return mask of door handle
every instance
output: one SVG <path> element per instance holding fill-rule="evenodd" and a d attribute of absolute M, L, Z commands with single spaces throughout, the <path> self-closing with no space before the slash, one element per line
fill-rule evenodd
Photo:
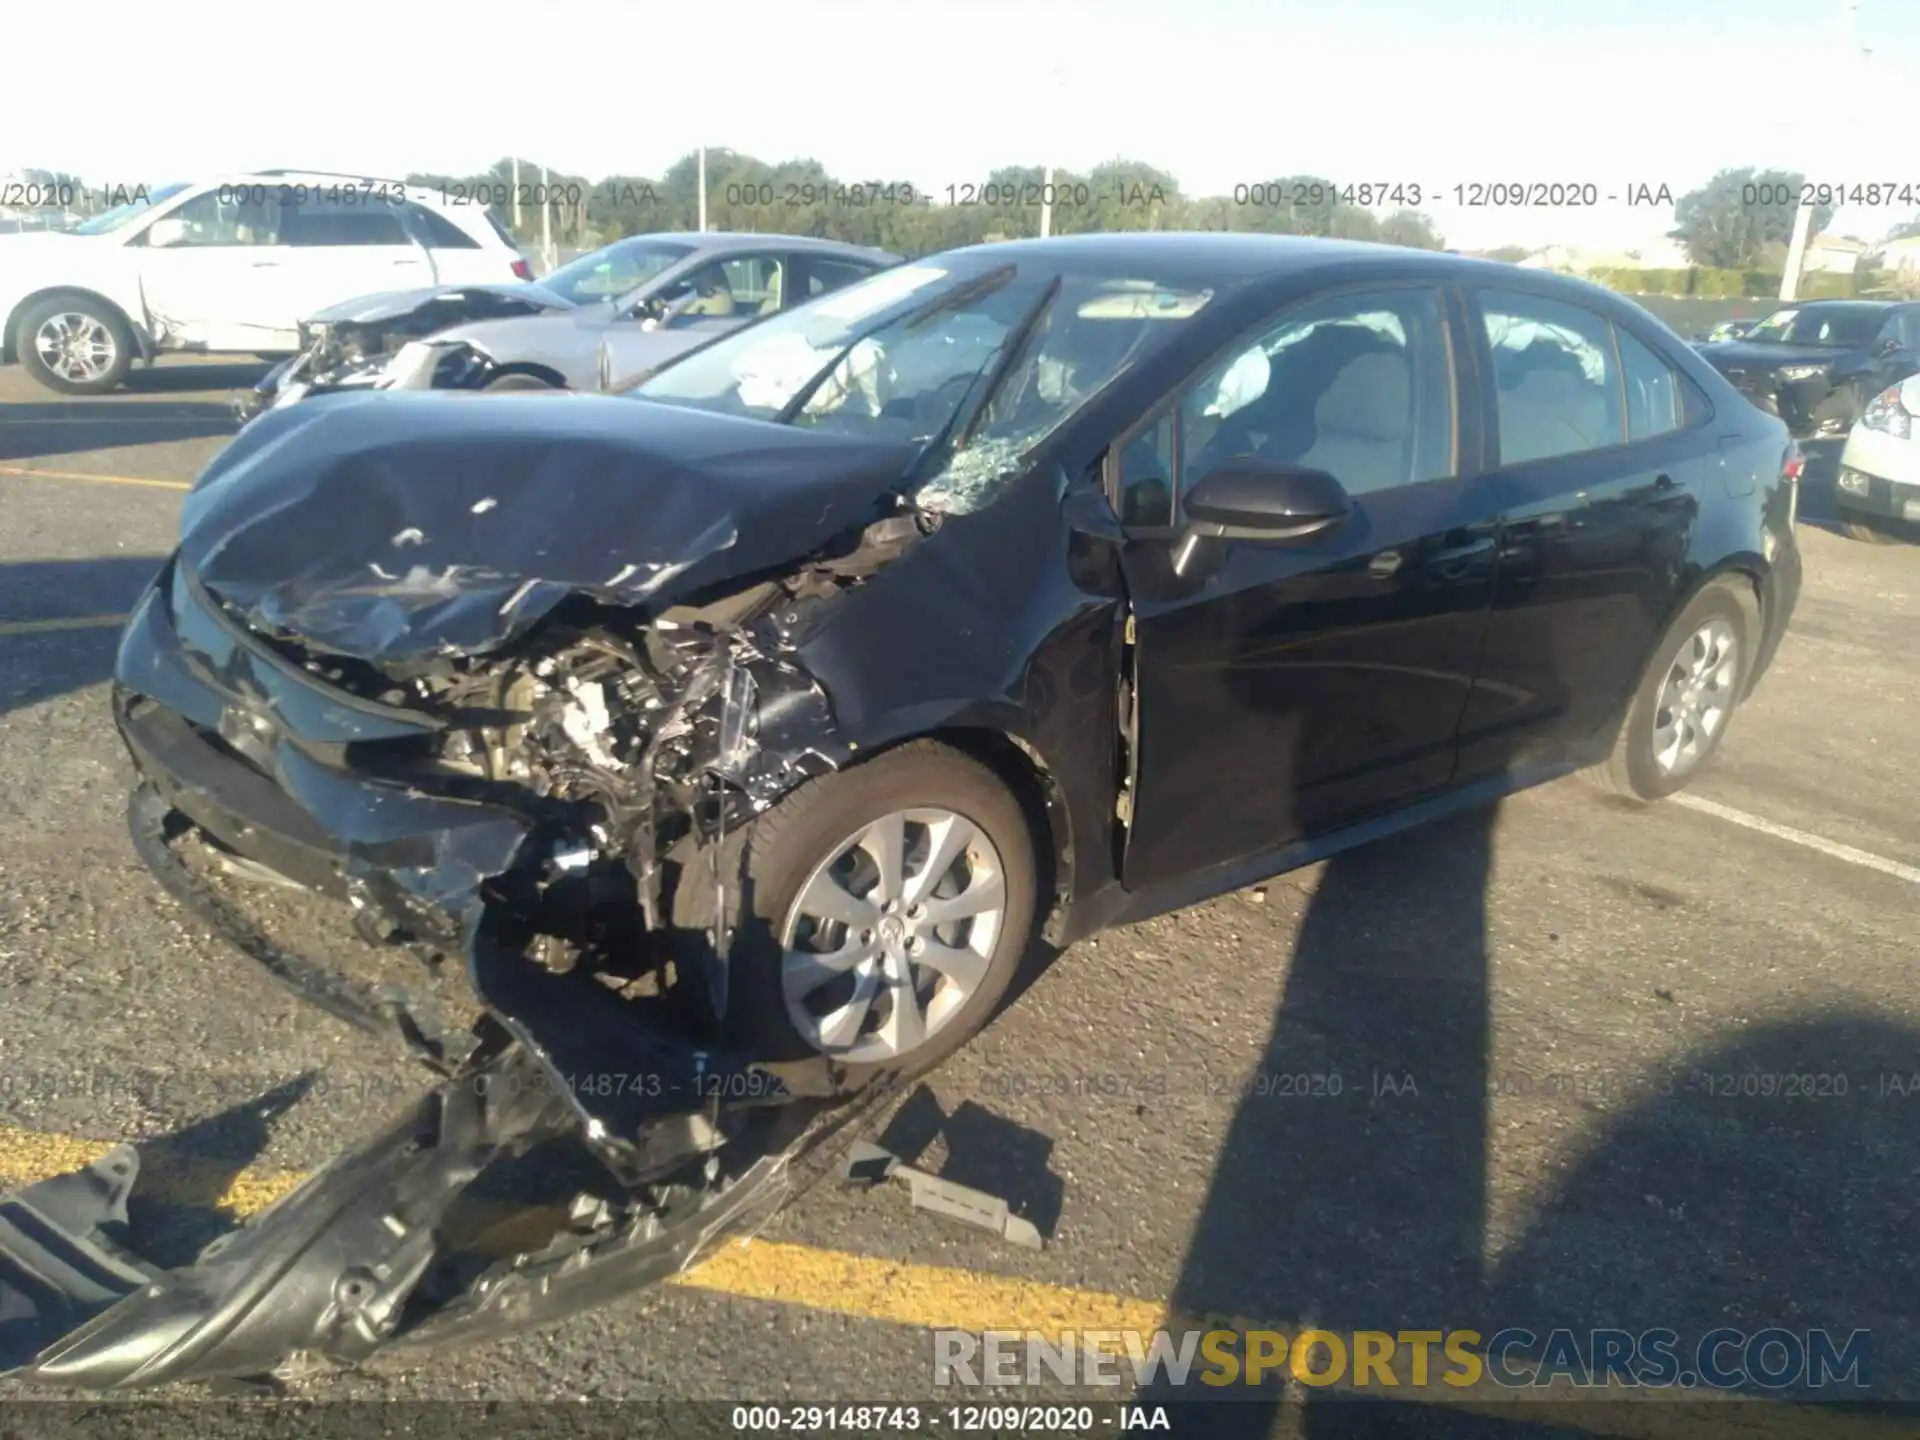
<path fill-rule="evenodd" d="M 1385 579 L 1395 574 L 1403 565 L 1403 557 L 1398 550 L 1385 550 L 1372 557 L 1368 567 L 1368 573 L 1372 578 Z"/>
<path fill-rule="evenodd" d="M 1428 567 L 1443 578 L 1449 580 L 1462 578 L 1471 566 L 1471 562 L 1479 557 L 1491 554 L 1496 548 L 1496 541 L 1490 535 L 1465 544 L 1441 550 L 1432 556 Z"/>
<path fill-rule="evenodd" d="M 1675 488 L 1676 483 L 1670 475 L 1664 473 L 1657 476 L 1654 483 L 1657 490 L 1662 491 L 1669 491 Z"/>

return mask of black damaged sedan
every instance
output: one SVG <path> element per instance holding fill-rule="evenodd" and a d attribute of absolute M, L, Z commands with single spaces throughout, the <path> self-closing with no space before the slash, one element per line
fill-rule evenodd
<path fill-rule="evenodd" d="M 1739 338 L 1699 345 L 1700 353 L 1754 404 L 1786 421 L 1796 438 L 1844 436 L 1878 394 L 1920 370 L 1920 304 L 1858 300 L 1802 303 L 1784 307 L 1748 328 Z"/>
<path fill-rule="evenodd" d="M 260 419 L 211 466 L 186 502 L 180 545 L 125 632 L 113 703 L 138 772 L 133 834 L 161 879 L 336 1015 L 399 1034 L 449 1079 L 415 1109 L 186 1270 L 151 1272 L 88 1229 L 131 1172 L 94 1175 L 95 1211 L 69 1204 L 35 1234 L 95 1289 L 45 1296 L 41 1380 L 97 1387 L 268 1371 L 295 1352 L 346 1358 L 534 1325 L 658 1278 L 779 1200 L 808 1149 L 862 1102 L 963 1045 L 992 1015 L 1035 933 L 1055 944 L 1211 895 L 1586 766 L 1643 801 L 1683 787 L 1713 753 L 1780 642 L 1800 586 L 1794 524 L 1800 455 L 1788 436 L 1646 312 L 1585 283 L 1394 247 L 1251 236 L 1130 234 L 975 247 L 899 268 L 715 341 L 619 396 L 331 396 Z M 341 921 L 406 960 L 464 975 L 481 1018 L 467 1031 L 430 1016 L 405 985 L 376 993 L 258 942 L 243 913 L 196 882 L 208 853 L 338 898 Z M 583 1146 L 603 1178 L 548 1249 L 448 1277 L 436 1266 L 441 1212 L 496 1156 L 551 1142 Z"/>

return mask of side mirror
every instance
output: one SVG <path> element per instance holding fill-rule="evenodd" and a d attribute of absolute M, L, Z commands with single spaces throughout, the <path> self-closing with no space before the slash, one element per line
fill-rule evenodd
<path fill-rule="evenodd" d="M 146 231 L 146 244 L 153 248 L 167 248 L 181 244 L 188 238 L 185 222 L 176 218 L 163 218 L 153 222 Z"/>
<path fill-rule="evenodd" d="M 1204 475 L 1185 496 L 1184 507 L 1189 535 L 1252 540 L 1293 540 L 1319 534 L 1340 524 L 1353 512 L 1352 500 L 1333 476 L 1323 471 L 1241 455 L 1226 460 Z"/>

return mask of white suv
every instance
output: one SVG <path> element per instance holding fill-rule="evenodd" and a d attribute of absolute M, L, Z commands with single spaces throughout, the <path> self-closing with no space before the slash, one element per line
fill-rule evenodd
<path fill-rule="evenodd" d="M 17 361 L 43 385 L 70 394 L 100 394 L 117 388 L 135 358 L 149 362 L 165 350 L 274 356 L 299 349 L 299 320 L 328 305 L 364 294 L 438 284 L 528 281 L 533 272 L 507 233 L 480 204 L 448 204 L 429 190 L 396 182 L 312 172 L 262 171 L 207 182 L 164 185 L 62 233 L 0 235 L 0 360 Z"/>

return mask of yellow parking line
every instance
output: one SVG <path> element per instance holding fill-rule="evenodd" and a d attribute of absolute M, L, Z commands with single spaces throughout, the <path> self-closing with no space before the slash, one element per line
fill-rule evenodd
<path fill-rule="evenodd" d="M 164 480 L 8 466 L 0 466 L 0 475 L 28 478 L 83 481 L 182 491 L 191 489 L 190 483 Z"/>
<path fill-rule="evenodd" d="M 1207 1328 L 1217 1321 L 1174 1313 L 1162 1302 L 948 1267 L 880 1259 L 789 1242 L 754 1239 L 728 1243 L 694 1268 L 668 1280 L 670 1286 L 781 1304 L 917 1328 L 1041 1332 Z M 1669 1405 L 1597 1401 L 1559 1391 L 1549 1408 L 1541 1391 L 1463 1394 L 1408 1386 L 1381 1397 L 1443 1403 L 1447 1408 L 1516 1421 L 1551 1419 L 1554 1428 L 1638 1440 L 1808 1440 L 1836 1436 L 1849 1440 L 1911 1440 L 1912 1427 L 1872 1416 L 1844 1414 L 1818 1407 L 1704 1398 Z M 259 1213 L 306 1178 L 298 1172 L 252 1165 L 230 1175 L 214 1161 L 170 1159 L 139 1177 L 140 1194 L 214 1204 L 241 1219 Z M 0 1187 L 11 1188 L 82 1167 L 114 1148 L 103 1142 L 0 1125 Z M 501 1255 L 529 1244 L 539 1215 L 504 1210 L 500 1224 L 481 1232 L 481 1249 Z"/>
<path fill-rule="evenodd" d="M 98 615 L 24 621 L 0 621 L 0 636 L 52 633 L 75 630 L 117 627 L 124 624 L 130 617 L 126 614 L 104 614 Z"/>

